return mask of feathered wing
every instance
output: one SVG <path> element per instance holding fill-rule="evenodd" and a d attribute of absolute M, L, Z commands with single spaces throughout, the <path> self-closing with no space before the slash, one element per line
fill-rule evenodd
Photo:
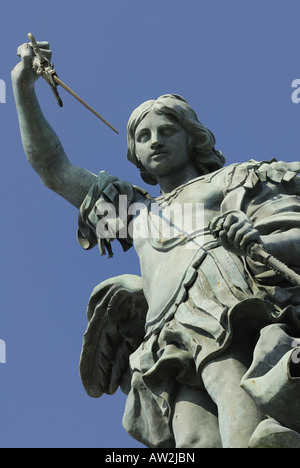
<path fill-rule="evenodd" d="M 94 289 L 89 302 L 87 312 L 89 323 L 83 339 L 83 344 L 80 362 L 80 374 L 83 385 L 88 395 L 95 398 L 100 397 L 103 393 L 114 394 L 120 385 L 124 392 L 128 393 L 130 384 L 129 377 L 129 356 L 141 343 L 144 337 L 145 318 L 148 306 L 142 290 L 142 279 L 135 275 L 122 275 L 107 280 L 101 283 Z"/>

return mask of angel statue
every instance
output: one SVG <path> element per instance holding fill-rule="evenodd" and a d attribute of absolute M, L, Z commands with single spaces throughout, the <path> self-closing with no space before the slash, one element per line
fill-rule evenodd
<path fill-rule="evenodd" d="M 180 95 L 170 94 L 142 103 L 130 116 L 127 129 L 129 161 L 137 167 L 143 180 L 150 185 L 160 184 L 161 195 L 153 198 L 144 190 L 101 171 L 98 175 L 71 164 L 58 138 L 43 116 L 34 89 L 38 75 L 33 68 L 34 53 L 30 44 L 23 44 L 18 50 L 21 59 L 11 74 L 23 145 L 28 160 L 45 185 L 67 200 L 79 210 L 78 241 L 85 250 L 98 245 L 101 253 L 112 255 L 112 241 L 117 240 L 126 252 L 133 245 L 139 257 L 141 276 L 123 275 L 103 281 L 93 290 L 88 306 L 88 327 L 84 336 L 80 367 L 83 385 L 91 397 L 100 397 L 103 393 L 112 394 L 120 387 L 127 395 L 123 424 L 128 433 L 149 448 L 252 448 L 271 447 L 300 448 L 300 368 L 298 355 L 300 340 L 300 283 L 294 284 L 264 263 L 247 254 L 249 244 L 259 245 L 297 274 L 300 268 L 300 162 L 286 163 L 275 160 L 259 162 L 252 160 L 225 166 L 225 157 L 216 148 L 214 134 L 200 122 L 191 106 Z M 45 56 L 50 57 L 49 43 L 38 43 Z M 187 208 L 188 214 L 186 224 L 180 221 L 180 208 Z"/>

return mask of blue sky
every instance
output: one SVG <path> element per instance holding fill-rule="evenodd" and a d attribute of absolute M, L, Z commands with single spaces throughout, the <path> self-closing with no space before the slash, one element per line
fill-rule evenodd
<path fill-rule="evenodd" d="M 41 79 L 37 85 L 37 93 L 46 117 L 58 134 L 71 161 L 96 173 L 103 169 L 111 174 L 157 193 L 142 182 L 136 168 L 127 161 L 126 127 L 129 114 L 142 102 L 170 92 L 184 96 L 198 114 L 199 119 L 214 132 L 217 142 L 216 147 L 227 156 L 227 164 L 251 159 L 268 160 L 274 157 L 288 161 L 298 160 L 300 145 L 300 105 L 292 102 L 292 81 L 300 79 L 299 26 L 300 4 L 298 0 L 150 0 L 97 0 L 74 1 L 12 0 L 1 4 L 0 79 L 6 83 L 6 103 L 0 103 L 0 170 L 1 243 L 0 339 L 6 342 L 7 362 L 0 365 L 0 447 L 142 447 L 127 435 L 121 424 L 125 398 L 121 392 L 95 400 L 86 395 L 80 380 L 78 366 L 83 334 L 87 324 L 85 311 L 89 296 L 95 285 L 107 278 L 124 273 L 139 273 L 138 261 L 133 249 L 125 254 L 114 244 L 114 259 L 101 258 L 97 250 L 83 251 L 76 240 L 77 210 L 43 186 L 27 162 L 22 148 L 10 81 L 10 71 L 18 61 L 16 48 L 27 39 L 27 33 L 32 32 L 37 39 L 50 41 L 57 74 L 120 131 L 118 136 L 62 90 L 63 108 L 58 107 L 48 85 Z"/>

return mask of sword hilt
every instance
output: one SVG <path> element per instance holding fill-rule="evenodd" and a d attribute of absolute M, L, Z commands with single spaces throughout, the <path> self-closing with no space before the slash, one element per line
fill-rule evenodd
<path fill-rule="evenodd" d="M 82 99 L 72 90 L 64 83 L 59 79 L 54 68 L 54 66 L 43 54 L 36 41 L 34 37 L 31 33 L 28 33 L 28 37 L 31 42 L 33 50 L 37 58 L 40 69 L 40 74 L 36 69 L 35 71 L 42 76 L 47 81 L 51 88 L 57 100 L 60 107 L 64 106 L 63 105 L 62 101 L 57 91 L 57 85 L 61 86 L 74 97 L 83 105 L 114 131 L 114 132 L 118 134 L 118 131 L 97 112 Z"/>
<path fill-rule="evenodd" d="M 42 72 L 41 74 L 50 86 L 53 92 L 53 93 L 57 100 L 59 106 L 63 108 L 63 103 L 61 99 L 57 90 L 57 85 L 54 79 L 54 76 L 57 76 L 54 66 L 54 64 L 49 61 L 43 54 L 36 41 L 34 37 L 31 33 L 28 33 L 28 37 L 31 42 L 33 51 L 39 62 Z"/>
<path fill-rule="evenodd" d="M 34 37 L 31 33 L 27 33 L 29 34 L 27 35 L 32 45 L 33 50 L 35 54 L 40 60 L 41 65 L 43 66 L 50 63 L 48 59 L 43 55 Z"/>

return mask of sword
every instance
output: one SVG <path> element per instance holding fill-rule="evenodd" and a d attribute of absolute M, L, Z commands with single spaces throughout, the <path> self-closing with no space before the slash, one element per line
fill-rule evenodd
<path fill-rule="evenodd" d="M 262 263 L 279 275 L 290 282 L 296 286 L 300 286 L 300 277 L 297 273 L 275 257 L 266 250 L 262 245 L 255 242 L 251 242 L 245 249 L 246 255 L 250 257 L 254 261 Z M 214 237 L 218 238 L 219 234 L 223 227 L 224 221 L 223 217 L 216 217 L 211 220 L 209 227 Z"/>
<path fill-rule="evenodd" d="M 54 68 L 54 64 L 49 61 L 43 54 L 40 49 L 33 35 L 29 32 L 28 37 L 31 42 L 32 47 L 35 55 L 39 61 L 39 64 L 42 70 L 42 74 L 43 78 L 47 81 L 51 88 L 57 100 L 60 107 L 64 106 L 57 90 L 57 86 L 59 85 L 65 89 L 69 93 L 96 116 L 116 133 L 120 133 L 97 112 L 82 99 L 71 89 L 62 81 L 58 77 L 55 69 Z"/>

